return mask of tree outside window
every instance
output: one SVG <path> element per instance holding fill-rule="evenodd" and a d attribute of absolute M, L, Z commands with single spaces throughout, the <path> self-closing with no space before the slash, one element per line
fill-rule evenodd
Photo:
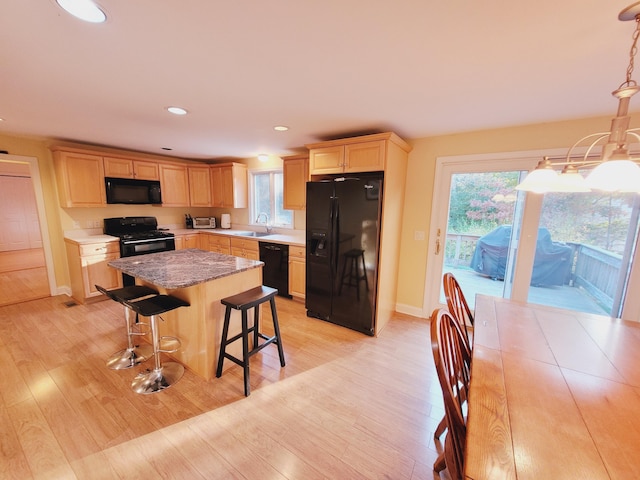
<path fill-rule="evenodd" d="M 252 198 L 250 215 L 252 223 L 256 224 L 257 216 L 263 213 L 268 214 L 268 221 L 272 226 L 289 228 L 293 228 L 293 211 L 283 209 L 283 174 L 282 169 L 275 169 L 273 170 L 263 170 L 250 172 L 251 180 L 251 192 Z M 260 224 L 264 223 L 264 218 L 260 217 Z"/>

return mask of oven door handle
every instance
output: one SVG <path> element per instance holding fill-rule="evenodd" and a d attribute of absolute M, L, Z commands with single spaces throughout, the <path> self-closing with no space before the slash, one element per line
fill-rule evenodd
<path fill-rule="evenodd" d="M 129 240 L 123 241 L 123 245 L 139 244 L 144 243 L 149 243 L 162 241 L 174 239 L 174 237 L 165 237 L 161 238 L 144 239 L 136 240 Z"/>

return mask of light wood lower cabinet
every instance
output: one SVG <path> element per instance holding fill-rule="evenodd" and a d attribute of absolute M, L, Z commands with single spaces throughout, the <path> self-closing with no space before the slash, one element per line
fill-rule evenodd
<path fill-rule="evenodd" d="M 306 278 L 306 265 L 305 248 L 297 246 L 289 246 L 289 294 L 297 298 L 305 298 Z"/>
<path fill-rule="evenodd" d="M 259 260 L 259 242 L 255 240 L 251 240 L 243 238 L 231 238 L 231 255 L 237 256 L 249 259 L 255 260 Z"/>
<path fill-rule="evenodd" d="M 195 233 L 194 234 L 176 235 L 175 238 L 175 244 L 176 250 L 185 249 L 195 248 L 199 248 L 199 234 Z"/>
<path fill-rule="evenodd" d="M 122 288 L 122 274 L 117 270 L 108 266 L 108 262 L 120 258 L 119 241 L 84 244 L 79 244 L 73 241 L 65 239 L 66 248 L 70 274 L 72 297 L 77 301 L 84 304 L 90 299 L 102 296 L 94 286 L 97 284 L 107 289 Z"/>
<path fill-rule="evenodd" d="M 205 233 L 200 233 L 201 237 L 200 244 L 202 249 L 218 253 L 226 254 L 231 256 L 231 247 L 230 238 L 226 236 L 222 235 L 211 234 Z"/>

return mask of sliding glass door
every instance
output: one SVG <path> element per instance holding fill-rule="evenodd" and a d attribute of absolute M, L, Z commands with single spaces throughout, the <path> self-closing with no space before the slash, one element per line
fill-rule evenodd
<path fill-rule="evenodd" d="M 485 157 L 459 157 L 438 160 L 432 210 L 431 236 L 423 310 L 428 314 L 436 307 L 445 303 L 441 279 L 444 272 L 452 272 L 460 283 L 467 299 L 472 306 L 478 293 L 593 313 L 620 316 L 635 253 L 640 196 L 635 194 L 563 193 L 540 195 L 517 192 L 515 187 L 541 156 L 504 157 L 500 158 Z"/>
<path fill-rule="evenodd" d="M 539 220 L 539 248 L 536 253 L 537 273 L 535 267 L 531 285 L 537 287 L 529 289 L 528 302 L 562 307 L 580 311 L 601 313 L 615 317 L 620 316 L 636 242 L 640 196 L 633 193 L 623 193 L 590 192 L 586 193 L 545 193 Z"/>

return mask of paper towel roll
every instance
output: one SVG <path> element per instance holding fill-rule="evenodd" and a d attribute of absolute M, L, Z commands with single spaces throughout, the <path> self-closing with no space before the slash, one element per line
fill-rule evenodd
<path fill-rule="evenodd" d="M 231 223 L 230 214 L 221 214 L 220 228 L 227 229 L 231 228 Z"/>

